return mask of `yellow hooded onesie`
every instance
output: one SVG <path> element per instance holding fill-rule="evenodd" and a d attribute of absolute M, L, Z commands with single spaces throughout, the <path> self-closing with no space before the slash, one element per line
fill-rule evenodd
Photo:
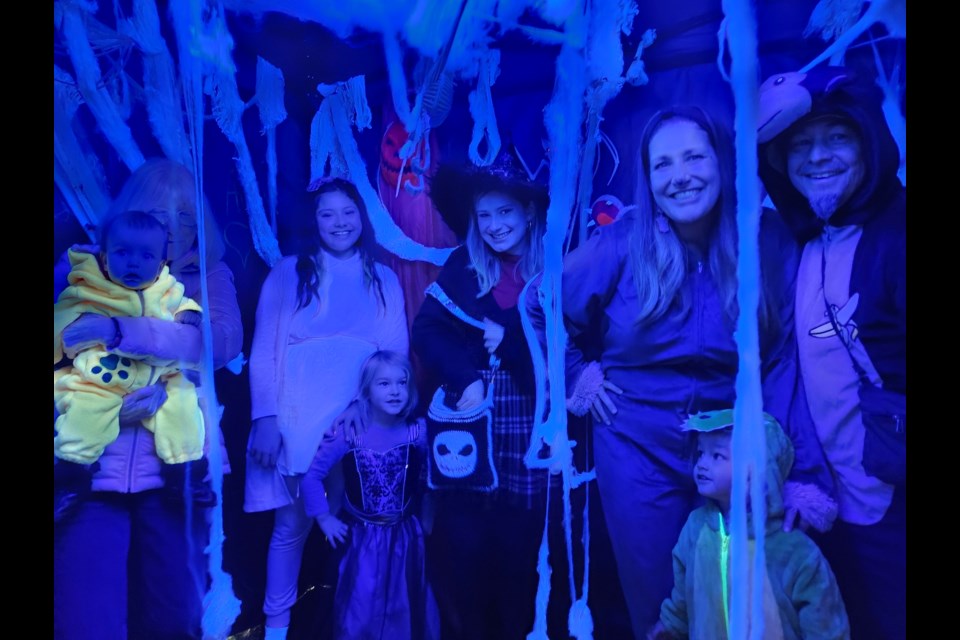
<path fill-rule="evenodd" d="M 200 305 L 184 295 L 184 287 L 164 266 L 156 281 L 144 290 L 129 289 L 108 280 L 94 254 L 70 250 L 71 270 L 68 277 L 69 285 L 61 294 L 54 306 L 54 366 L 65 356 L 74 358 L 72 364 L 54 372 L 54 398 L 58 416 L 55 423 L 54 454 L 61 459 L 82 464 L 94 463 L 119 434 L 119 414 L 124 395 L 159 381 L 165 382 L 167 399 L 153 417 L 143 421 L 144 426 L 154 433 L 157 454 L 165 463 L 176 464 L 202 458 L 204 442 L 204 424 L 195 385 L 184 376 L 179 362 L 161 366 L 109 351 L 101 344 L 76 353 L 65 350 L 62 339 L 64 328 L 85 313 L 95 313 L 111 317 L 151 317 L 173 322 L 177 313 L 184 311 L 201 311 Z"/>

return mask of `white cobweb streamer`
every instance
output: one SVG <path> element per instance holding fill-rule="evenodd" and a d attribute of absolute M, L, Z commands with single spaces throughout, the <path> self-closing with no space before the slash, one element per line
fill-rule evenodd
<path fill-rule="evenodd" d="M 806 72 L 826 60 L 830 60 L 832 64 L 838 64 L 844 53 L 851 44 L 871 27 L 878 22 L 883 24 L 890 36 L 905 39 L 906 35 L 906 0 L 871 0 L 868 8 L 863 15 L 820 54 L 799 71 Z M 820 17 L 821 24 L 827 22 L 826 17 Z"/>
<path fill-rule="evenodd" d="M 733 448 L 734 473 L 731 507 L 731 573 L 730 640 L 763 639 L 763 587 L 766 569 L 764 543 L 766 506 L 764 482 L 753 481 L 749 487 L 754 548 L 750 554 L 747 509 L 748 476 L 763 478 L 766 453 L 761 386 L 758 318 L 760 270 L 758 236 L 761 198 L 756 156 L 758 107 L 756 27 L 752 4 L 749 0 L 724 0 L 723 8 L 732 63 L 730 77 L 735 100 L 737 223 L 739 246 L 737 272 L 739 313 L 735 332 L 739 361 L 735 385 Z"/>
<path fill-rule="evenodd" d="M 54 180 L 68 206 L 92 241 L 97 224 L 109 201 L 103 170 L 95 155 L 85 152 L 73 128 L 74 116 L 82 100 L 72 77 L 54 65 Z"/>
<path fill-rule="evenodd" d="M 476 87 L 469 95 L 469 109 L 474 122 L 472 135 L 468 151 L 471 161 L 478 166 L 486 166 L 492 164 L 500 150 L 501 140 L 497 127 L 491 89 L 499 74 L 500 51 L 494 49 L 485 51 L 479 62 L 479 73 Z M 479 149 L 480 144 L 486 140 L 485 151 L 481 156 Z"/>
<path fill-rule="evenodd" d="M 201 373 L 204 398 L 202 406 L 206 426 L 207 452 L 212 489 L 217 497 L 217 503 L 209 512 L 209 543 L 206 549 L 210 584 L 203 598 L 202 630 L 204 640 L 222 640 L 227 637 L 240 612 L 241 604 L 234 594 L 231 575 L 223 570 L 223 545 L 225 538 L 223 523 L 223 462 L 219 439 L 221 409 L 217 400 L 213 372 L 212 347 L 213 342 L 209 313 L 204 313 L 201 327 L 204 349 Z M 196 36 L 205 32 L 199 3 L 194 0 L 173 0 L 171 7 L 178 44 L 182 84 L 193 151 L 192 166 L 196 181 L 196 198 L 198 214 L 198 242 L 200 247 L 206 247 L 206 226 L 203 216 L 211 214 L 203 207 L 203 131 L 204 115 L 202 86 L 203 78 L 203 62 L 192 53 L 197 50 Z M 206 254 L 201 250 L 201 305 L 205 311 L 209 309 Z"/>
<path fill-rule="evenodd" d="M 358 119 L 358 126 L 365 121 L 368 114 L 363 89 L 363 76 L 357 76 L 334 87 L 326 86 L 321 87 L 326 96 L 318 109 L 311 126 L 311 182 L 323 176 L 343 176 L 352 181 L 356 186 L 367 207 L 370 220 L 378 243 L 393 254 L 405 260 L 428 262 L 437 265 L 443 265 L 453 249 L 428 247 L 409 238 L 391 217 L 369 180 L 365 164 L 351 130 L 351 125 L 358 112 L 365 117 Z"/>
<path fill-rule="evenodd" d="M 89 41 L 85 24 L 85 15 L 89 8 L 76 1 L 61 2 L 62 16 L 61 27 L 65 43 L 76 77 L 78 89 L 94 116 L 105 137 L 114 148 L 121 159 L 131 172 L 140 166 L 144 161 L 144 157 L 137 145 L 128 126 L 122 117 L 116 104 L 103 84 L 98 62 Z"/>
<path fill-rule="evenodd" d="M 133 39 L 142 51 L 143 79 L 146 109 L 152 133 L 166 156 L 188 166 L 191 162 L 190 150 L 183 124 L 184 118 L 181 95 L 173 59 L 160 31 L 160 20 L 154 0 L 135 0 L 132 16 L 120 30 Z"/>
<path fill-rule="evenodd" d="M 287 114 L 284 104 L 284 78 L 281 70 L 258 56 L 256 74 L 257 81 L 256 96 L 262 127 L 262 134 L 266 134 L 268 144 L 267 149 L 269 221 L 273 234 L 277 233 L 277 166 L 276 143 L 276 127 L 287 118 Z"/>
<path fill-rule="evenodd" d="M 554 94 L 544 112 L 550 150 L 550 200 L 544 244 L 544 271 L 538 294 L 546 321 L 546 346 L 549 371 L 549 410 L 544 418 L 543 359 L 534 356 L 535 374 L 538 383 L 535 421 L 530 447 L 525 456 L 525 463 L 532 468 L 551 468 L 560 472 L 563 480 L 564 528 L 570 574 L 571 606 L 568 616 L 569 634 L 579 640 L 591 640 L 593 629 L 592 617 L 586 599 L 586 588 L 578 598 L 573 577 L 571 517 L 569 496 L 572 489 L 593 475 L 577 474 L 573 467 L 572 447 L 576 444 L 568 439 L 567 428 L 565 377 L 565 354 L 567 338 L 562 318 L 561 300 L 562 254 L 568 219 L 575 206 L 575 190 L 580 164 L 581 134 L 570 136 L 570 131 L 579 131 L 585 117 L 584 95 L 587 88 L 586 66 L 582 47 L 585 40 L 585 22 L 581 9 L 570 12 L 565 24 L 566 38 L 557 59 Z M 541 553 L 538 569 L 541 578 L 537 594 L 537 616 L 528 640 L 547 640 L 546 604 L 549 600 L 550 584 L 543 576 L 549 576 L 548 553 Z M 542 442 L 550 447 L 551 456 L 547 459 L 538 458 Z"/>
<path fill-rule="evenodd" d="M 235 160 L 244 195 L 252 237 L 256 251 L 269 266 L 275 265 L 282 256 L 277 239 L 267 219 L 254 168 L 251 154 L 241 124 L 244 105 L 239 95 L 234 71 L 219 64 L 208 79 L 213 103 L 213 110 L 216 121 L 224 135 L 233 143 L 237 153 Z"/>

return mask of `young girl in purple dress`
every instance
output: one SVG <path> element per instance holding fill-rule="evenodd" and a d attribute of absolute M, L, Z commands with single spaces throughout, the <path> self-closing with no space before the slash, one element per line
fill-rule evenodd
<path fill-rule="evenodd" d="M 307 515 L 315 518 L 331 546 L 348 545 L 341 563 L 334 603 L 334 635 L 336 639 L 433 640 L 439 637 L 439 620 L 435 604 L 425 578 L 424 529 L 417 515 L 421 505 L 426 434 L 424 420 L 409 417 L 417 402 L 412 367 L 405 355 L 392 351 L 377 351 L 366 359 L 360 373 L 359 400 L 367 428 L 363 433 L 348 437 L 346 430 L 339 429 L 326 435 L 301 485 Z M 342 515 L 331 513 L 322 481 L 336 464 L 342 464 L 345 483 Z M 425 522 L 429 528 L 430 517 L 425 513 Z"/>

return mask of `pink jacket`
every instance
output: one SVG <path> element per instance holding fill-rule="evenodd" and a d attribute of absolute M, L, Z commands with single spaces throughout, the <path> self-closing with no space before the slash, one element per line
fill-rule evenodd
<path fill-rule="evenodd" d="M 159 488 L 164 484 L 160 474 L 161 461 L 156 454 L 152 433 L 139 426 L 121 427 L 117 440 L 107 447 L 100 459 L 100 468 L 93 478 L 93 490 L 133 493 Z M 187 366 L 197 367 L 202 357 L 201 329 L 195 326 L 156 319 L 155 318 L 118 318 L 122 339 L 113 351 L 144 357 L 148 362 L 151 356 L 161 361 L 180 360 Z M 209 307 L 203 311 L 211 320 L 214 368 L 220 368 L 239 354 L 242 347 L 243 329 L 232 272 L 224 262 L 208 265 L 207 276 Z M 184 285 L 186 295 L 200 302 L 201 297 L 199 265 L 194 262 L 180 269 L 176 276 Z M 65 257 L 54 267 L 54 298 L 66 286 L 69 263 Z M 230 471 L 222 431 L 219 436 L 224 464 L 224 474 Z M 203 388 L 197 388 L 202 402 Z"/>

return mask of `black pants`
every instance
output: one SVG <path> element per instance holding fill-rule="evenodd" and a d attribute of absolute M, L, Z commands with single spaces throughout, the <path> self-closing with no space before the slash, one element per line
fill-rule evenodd
<path fill-rule="evenodd" d="M 512 504 L 505 500 L 471 495 L 438 493 L 434 530 L 427 538 L 428 568 L 440 609 L 443 640 L 524 640 L 533 627 L 538 579 L 537 568 L 538 554 L 543 532 L 546 506 L 530 509 Z M 560 616 L 564 623 L 569 604 L 565 549 L 562 545 L 562 523 L 552 515 L 550 541 L 552 574 L 551 607 L 552 620 Z M 559 495 L 552 501 L 559 506 Z"/>

